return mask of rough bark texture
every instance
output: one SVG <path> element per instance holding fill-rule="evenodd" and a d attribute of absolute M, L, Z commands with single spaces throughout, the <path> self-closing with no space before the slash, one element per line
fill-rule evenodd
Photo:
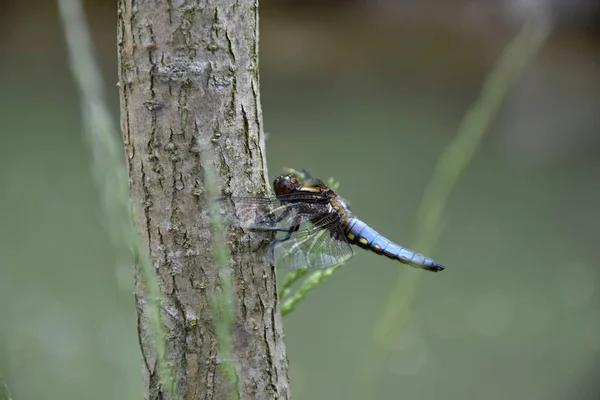
<path fill-rule="evenodd" d="M 204 146 L 210 151 L 217 177 L 217 183 L 224 195 L 266 195 L 266 168 L 258 83 L 258 4 L 252 0 L 154 1 L 119 0 L 119 61 L 122 128 L 128 162 L 132 198 L 140 229 L 148 243 L 150 256 L 156 267 L 162 295 L 162 321 L 167 333 L 167 359 L 174 370 L 178 397 L 184 399 L 289 399 L 286 357 L 273 268 L 264 261 L 265 237 L 239 234 L 231 239 L 236 318 L 235 335 L 236 367 L 240 380 L 236 393 L 227 393 L 227 384 L 219 368 L 218 344 L 214 332 L 208 295 L 219 287 L 219 279 L 211 251 L 211 231 L 207 214 L 203 180 L 205 157 Z M 147 295 L 140 274 L 136 271 L 136 295 L 139 331 L 147 396 L 152 399 L 165 398 L 156 373 L 156 355 L 150 340 L 147 319 Z"/>

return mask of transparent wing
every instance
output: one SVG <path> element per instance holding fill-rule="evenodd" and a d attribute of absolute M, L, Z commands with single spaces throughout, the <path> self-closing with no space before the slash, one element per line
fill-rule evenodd
<path fill-rule="evenodd" d="M 302 169 L 301 171 L 304 177 L 304 182 L 302 182 L 306 185 L 313 186 L 325 186 L 325 184 L 319 179 L 313 176 L 310 172 L 305 169 Z"/>
<path fill-rule="evenodd" d="M 303 223 L 320 218 L 331 211 L 328 198 L 314 193 L 295 193 L 290 195 L 273 198 L 243 197 L 222 198 L 218 200 L 219 209 L 225 222 L 231 225 L 247 229 L 278 231 L 286 231 Z"/>
<path fill-rule="evenodd" d="M 299 269 L 311 269 L 326 268 L 346 261 L 353 256 L 353 250 L 347 241 L 339 223 L 339 217 L 328 216 L 324 218 L 309 229 L 301 230 L 294 233 L 287 239 L 281 240 L 275 240 L 272 244 L 271 252 L 272 261 L 277 267 L 294 270 Z"/>

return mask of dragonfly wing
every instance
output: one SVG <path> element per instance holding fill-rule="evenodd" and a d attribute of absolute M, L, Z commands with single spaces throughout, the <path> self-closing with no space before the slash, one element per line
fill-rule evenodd
<path fill-rule="evenodd" d="M 288 240 L 277 241 L 273 242 L 271 257 L 273 262 L 277 267 L 294 270 L 301 269 L 317 269 L 330 267 L 345 262 L 353 256 L 353 251 L 346 239 L 340 227 L 337 223 L 331 222 L 326 224 L 317 225 L 310 229 L 299 231 L 290 236 Z"/>
<path fill-rule="evenodd" d="M 323 197 L 312 194 L 295 194 L 294 197 L 281 196 L 277 198 L 266 198 L 244 197 L 222 198 L 217 201 L 222 216 L 227 224 L 247 229 L 275 231 L 286 231 L 301 224 L 318 218 L 329 212 L 329 203 Z"/>
<path fill-rule="evenodd" d="M 300 170 L 304 176 L 304 183 L 305 185 L 314 186 L 325 186 L 325 184 L 319 179 L 313 176 L 310 172 L 305 169 Z"/>

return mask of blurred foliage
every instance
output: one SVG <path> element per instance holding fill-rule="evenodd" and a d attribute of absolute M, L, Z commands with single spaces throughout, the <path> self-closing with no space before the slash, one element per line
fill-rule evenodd
<path fill-rule="evenodd" d="M 116 249 L 132 253 L 138 276 L 143 282 L 144 287 L 143 300 L 138 291 L 138 299 L 145 304 L 144 315 L 138 315 L 138 321 L 148 317 L 149 333 L 148 342 L 152 343 L 156 363 L 154 367 L 161 383 L 161 390 L 170 398 L 175 398 L 176 384 L 173 371 L 167 359 L 166 333 L 161 318 L 162 303 L 160 290 L 154 266 L 136 229 L 131 205 L 127 172 L 124 160 L 124 153 L 117 129 L 118 123 L 112 118 L 104 96 L 104 82 L 94 56 L 94 48 L 82 2 L 78 0 L 58 0 L 62 25 L 69 52 L 70 67 L 79 90 L 84 138 L 89 150 L 91 169 L 101 203 L 106 230 Z"/>
<path fill-rule="evenodd" d="M 6 383 L 2 380 L 1 375 L 0 378 L 0 400 L 13 400 L 8 387 Z"/>
<path fill-rule="evenodd" d="M 481 93 L 462 118 L 456 137 L 444 149 L 424 193 L 417 215 L 418 225 L 415 242 L 412 247 L 426 254 L 431 254 L 441 236 L 443 216 L 449 199 L 482 144 L 484 136 L 488 133 L 510 89 L 528 64 L 532 61 L 542 47 L 550 33 L 551 25 L 550 19 L 542 15 L 528 21 L 523 27 L 516 38 L 508 44 L 495 66 L 483 83 Z M 373 344 L 366 354 L 367 361 L 358 369 L 356 399 L 372 398 L 377 379 L 380 374 L 378 366 L 382 365 L 385 355 L 394 344 L 394 337 L 410 318 L 410 309 L 415 296 L 419 275 L 414 274 L 408 277 L 401 275 L 386 304 L 381 312 L 373 331 Z"/>

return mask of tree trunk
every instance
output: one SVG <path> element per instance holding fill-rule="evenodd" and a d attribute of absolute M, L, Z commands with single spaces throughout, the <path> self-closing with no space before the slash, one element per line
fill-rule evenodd
<path fill-rule="evenodd" d="M 258 60 L 258 4 L 252 0 L 202 0 L 193 2 L 120 0 L 118 25 L 121 119 L 130 179 L 131 195 L 139 229 L 147 243 L 151 259 L 155 266 L 161 293 L 161 318 L 167 337 L 167 360 L 174 373 L 178 399 L 289 399 L 287 364 L 274 270 L 264 259 L 264 237 L 245 235 L 234 241 L 231 258 L 236 323 L 233 329 L 235 336 L 235 366 L 240 383 L 231 393 L 226 378 L 219 368 L 221 360 L 213 323 L 209 298 L 219 285 L 219 277 L 212 253 L 210 224 L 203 180 L 206 163 L 211 162 L 216 174 L 216 182 L 226 195 L 265 195 L 267 185 L 264 139 L 259 97 Z M 140 273 L 136 268 L 135 292 L 147 398 L 155 399 L 167 398 L 157 377 L 156 353 L 148 326 L 148 295 Z M 206 148 L 211 153 L 209 158 L 204 157 Z"/>

